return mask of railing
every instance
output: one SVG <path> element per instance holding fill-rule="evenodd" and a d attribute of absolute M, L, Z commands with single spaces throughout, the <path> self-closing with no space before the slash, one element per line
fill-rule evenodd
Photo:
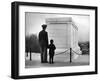
<path fill-rule="evenodd" d="M 72 54 L 74 53 L 78 55 L 82 55 L 78 53 L 73 50 L 72 49 L 71 47 L 70 49 L 68 49 L 63 52 L 61 52 L 54 55 L 58 55 L 66 53 L 66 55 L 69 50 L 70 56 L 70 64 L 72 61 Z"/>
<path fill-rule="evenodd" d="M 58 55 L 68 52 L 69 49 L 68 49 L 63 52 L 57 53 L 54 55 Z"/>
<path fill-rule="evenodd" d="M 78 55 L 82 55 L 78 53 L 73 50 L 72 49 L 71 47 L 70 49 L 68 49 L 62 52 L 54 54 L 57 55 L 58 55 L 66 53 L 67 54 L 69 50 L 70 56 L 70 64 L 72 61 L 72 54 L 74 53 Z M 30 50 L 30 62 L 32 59 L 32 54 Z M 27 54 L 27 56 L 28 56 L 28 55 Z"/>
<path fill-rule="evenodd" d="M 71 51 L 78 55 L 82 55 L 78 53 L 73 50 Z"/>
<path fill-rule="evenodd" d="M 77 51 L 72 50 L 72 48 L 70 48 L 70 64 L 72 61 L 72 54 L 74 53 L 78 55 L 82 55 L 81 54 L 76 52 Z"/>

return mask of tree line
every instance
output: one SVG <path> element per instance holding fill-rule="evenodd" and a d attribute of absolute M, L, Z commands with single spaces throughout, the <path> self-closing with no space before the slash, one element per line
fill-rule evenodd
<path fill-rule="evenodd" d="M 37 35 L 33 34 L 29 36 L 26 36 L 25 39 L 25 52 L 27 52 L 27 53 L 31 51 L 32 52 L 36 53 L 40 53 L 40 48 L 38 40 Z"/>

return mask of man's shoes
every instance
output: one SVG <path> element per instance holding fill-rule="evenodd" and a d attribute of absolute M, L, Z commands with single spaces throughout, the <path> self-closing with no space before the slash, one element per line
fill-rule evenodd
<path fill-rule="evenodd" d="M 44 63 L 48 63 L 48 61 L 44 61 Z"/>
<path fill-rule="evenodd" d="M 48 61 L 43 61 L 40 63 L 48 63 Z"/>
<path fill-rule="evenodd" d="M 54 63 L 53 61 L 52 64 Z"/>

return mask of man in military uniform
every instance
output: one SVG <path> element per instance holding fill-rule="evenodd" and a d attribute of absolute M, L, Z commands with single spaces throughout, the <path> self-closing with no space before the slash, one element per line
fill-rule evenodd
<path fill-rule="evenodd" d="M 45 31 L 47 26 L 48 25 L 44 24 L 42 26 L 42 31 L 39 32 L 39 41 L 41 53 L 41 63 L 47 63 L 47 53 L 48 41 L 48 33 Z"/>

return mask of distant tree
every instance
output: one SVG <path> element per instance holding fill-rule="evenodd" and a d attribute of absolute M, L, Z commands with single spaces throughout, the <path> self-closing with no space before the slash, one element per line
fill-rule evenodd
<path fill-rule="evenodd" d="M 88 41 L 87 44 L 88 50 L 90 46 L 89 42 Z"/>
<path fill-rule="evenodd" d="M 40 48 L 37 36 L 34 34 L 33 34 L 29 36 L 26 36 L 25 41 L 26 39 L 25 44 L 26 51 L 28 54 L 29 51 L 33 52 L 40 53 Z M 31 50 L 30 51 L 30 49 L 31 49 Z"/>
<path fill-rule="evenodd" d="M 28 57 L 28 53 L 30 49 L 30 40 L 29 42 L 30 37 L 27 36 L 25 39 L 25 50 L 27 54 Z"/>

